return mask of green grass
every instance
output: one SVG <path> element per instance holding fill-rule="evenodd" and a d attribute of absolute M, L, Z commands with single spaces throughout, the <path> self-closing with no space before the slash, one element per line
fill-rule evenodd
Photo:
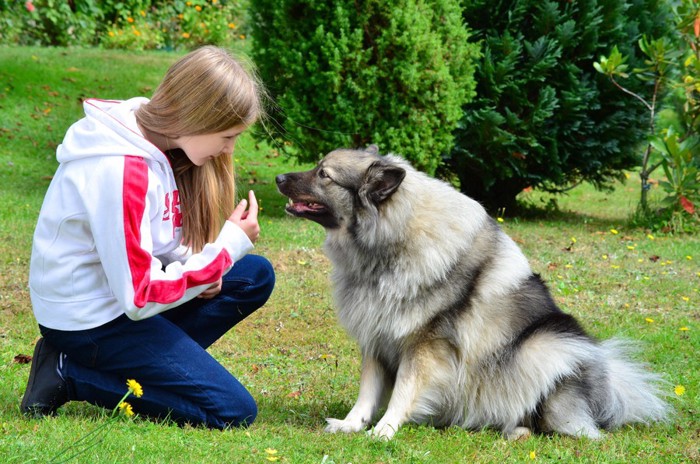
<path fill-rule="evenodd" d="M 530 452 L 535 452 L 535 462 L 698 462 L 700 458 L 700 380 L 698 356 L 700 349 L 700 239 L 693 235 L 648 237 L 648 232 L 626 226 L 638 196 L 634 176 L 610 193 L 599 193 L 585 185 L 558 200 L 561 211 L 526 219 L 506 218 L 502 225 L 530 257 L 533 268 L 549 282 L 554 296 L 564 310 L 575 314 L 596 337 L 623 336 L 644 342 L 640 358 L 669 379 L 668 393 L 676 414 L 671 424 L 625 427 L 596 442 L 557 436 L 536 436 L 522 442 L 508 442 L 492 431 L 475 432 L 412 426 L 403 427 L 391 443 L 378 442 L 361 435 L 330 435 L 322 432 L 325 417 L 341 417 L 350 409 L 356 397 L 359 368 L 359 350 L 335 322 L 328 278 L 330 265 L 322 252 L 323 230 L 317 225 L 288 217 L 283 213 L 284 198 L 275 191 L 274 175 L 299 169 L 268 146 L 244 136 L 236 150 L 240 192 L 253 188 L 261 201 L 262 235 L 255 251 L 268 257 L 275 265 L 278 283 L 269 303 L 212 347 L 212 354 L 234 373 L 257 397 L 260 413 L 254 425 L 246 430 L 214 431 L 139 420 L 121 420 L 109 425 L 101 439 L 72 462 L 156 463 L 177 462 L 267 462 L 276 455 L 282 463 L 372 463 L 531 462 Z M 55 169 L 54 151 L 66 128 L 83 114 L 79 102 L 82 97 L 123 98 L 150 93 L 175 55 L 162 53 L 128 53 L 87 49 L 0 48 L 0 311 L 0 458 L 6 463 L 47 462 L 62 448 L 106 422 L 108 413 L 85 403 L 72 403 L 61 409 L 57 418 L 26 420 L 18 411 L 30 366 L 14 362 L 15 355 L 31 354 L 38 332 L 31 312 L 27 281 L 32 232 L 49 179 Z M 687 389 L 683 396 L 673 394 L 675 384 Z M 531 193 L 536 204 L 542 195 Z"/>

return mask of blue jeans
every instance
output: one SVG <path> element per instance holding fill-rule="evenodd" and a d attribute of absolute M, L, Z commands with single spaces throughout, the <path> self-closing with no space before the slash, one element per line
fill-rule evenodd
<path fill-rule="evenodd" d="M 61 331 L 40 326 L 41 333 L 47 342 L 66 355 L 61 372 L 67 384 L 70 399 L 87 402 L 110 409 L 116 406 L 127 390 L 126 379 L 133 379 L 140 383 L 144 392 L 141 398 L 130 396 L 127 400 L 138 414 L 156 418 L 169 418 L 180 424 L 202 425 L 217 429 L 250 425 L 257 415 L 257 403 L 243 385 L 206 351 L 208 347 L 234 326 L 265 303 L 273 290 L 275 278 L 271 264 L 264 258 L 254 255 L 247 255 L 236 263 L 223 278 L 222 291 L 212 299 L 196 298 L 178 307 L 141 321 L 132 321 L 124 315 L 97 328 L 77 331 Z"/>

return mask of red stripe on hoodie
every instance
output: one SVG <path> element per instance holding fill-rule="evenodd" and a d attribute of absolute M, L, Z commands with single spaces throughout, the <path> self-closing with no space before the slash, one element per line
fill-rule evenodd
<path fill-rule="evenodd" d="M 188 288 L 214 282 L 222 275 L 224 271 L 232 262 L 228 252 L 222 250 L 211 263 L 204 268 L 199 270 L 186 272 L 177 280 L 151 280 L 151 255 L 141 247 L 141 226 L 145 205 L 145 201 L 148 188 L 148 167 L 146 162 L 143 158 L 135 156 L 125 156 L 123 188 L 124 229 L 127 255 L 134 291 L 134 304 L 140 309 L 150 302 L 164 304 L 172 303 L 182 298 Z"/>

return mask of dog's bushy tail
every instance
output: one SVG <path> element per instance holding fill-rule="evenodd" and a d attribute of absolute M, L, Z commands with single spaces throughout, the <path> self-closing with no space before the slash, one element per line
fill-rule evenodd
<path fill-rule="evenodd" d="M 627 423 L 645 423 L 667 421 L 672 411 L 665 399 L 668 395 L 668 382 L 664 381 L 662 377 L 646 369 L 643 364 L 633 361 L 633 356 L 637 349 L 632 343 L 624 340 L 611 339 L 600 343 L 604 358 L 607 362 L 608 392 L 607 399 L 599 411 L 599 423 L 604 424 L 605 428 L 612 429 Z"/>

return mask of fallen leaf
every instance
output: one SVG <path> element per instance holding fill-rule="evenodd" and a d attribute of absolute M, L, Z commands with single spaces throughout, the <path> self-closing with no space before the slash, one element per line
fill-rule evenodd
<path fill-rule="evenodd" d="M 19 354 L 14 357 L 13 362 L 20 364 L 27 364 L 31 363 L 32 359 L 32 355 L 21 354 Z"/>

